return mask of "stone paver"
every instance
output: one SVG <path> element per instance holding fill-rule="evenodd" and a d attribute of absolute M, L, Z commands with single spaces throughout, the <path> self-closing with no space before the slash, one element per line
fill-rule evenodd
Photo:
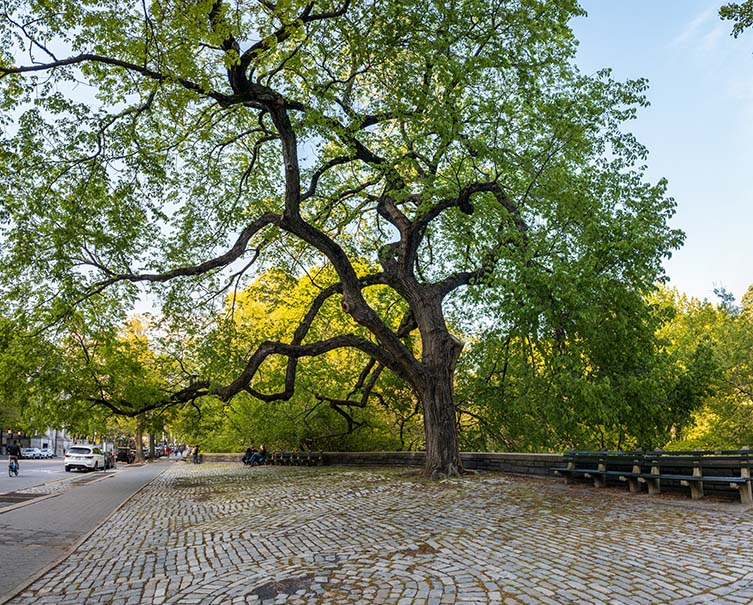
<path fill-rule="evenodd" d="M 496 604 L 513 605 L 676 605 L 753 603 L 753 560 L 750 556 L 753 514 L 733 510 L 702 510 L 614 492 L 569 488 L 551 481 L 488 475 L 441 483 L 423 481 L 403 470 L 275 467 L 248 468 L 233 464 L 175 465 L 132 499 L 121 513 L 104 524 L 71 556 L 13 600 L 12 605 L 256 604 L 261 605 L 387 604 L 394 605 Z"/>

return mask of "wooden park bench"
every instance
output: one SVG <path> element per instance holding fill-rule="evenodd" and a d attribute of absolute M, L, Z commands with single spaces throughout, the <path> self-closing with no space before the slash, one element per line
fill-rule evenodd
<path fill-rule="evenodd" d="M 738 491 L 741 503 L 745 505 L 753 505 L 753 496 L 750 471 L 751 453 L 748 449 L 719 451 L 665 451 L 645 452 L 571 451 L 564 455 L 565 466 L 553 468 L 554 473 L 565 478 L 566 482 L 571 483 L 579 477 L 590 479 L 595 487 L 605 487 L 610 476 L 627 483 L 631 493 L 639 493 L 644 483 L 650 496 L 661 493 L 663 482 L 690 488 L 691 499 L 701 499 L 704 495 L 704 484 L 732 489 Z"/>

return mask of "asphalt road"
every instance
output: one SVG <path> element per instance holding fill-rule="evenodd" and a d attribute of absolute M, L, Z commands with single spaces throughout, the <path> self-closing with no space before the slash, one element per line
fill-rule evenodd
<path fill-rule="evenodd" d="M 156 462 L 145 465 L 131 466 L 119 465 L 116 471 L 81 473 L 65 473 L 60 459 L 50 461 L 23 460 L 19 478 L 7 476 L 7 462 L 2 462 L 5 473 L 0 482 L 0 494 L 30 488 L 41 492 L 48 491 L 53 496 L 28 503 L 21 507 L 6 506 L 0 509 L 0 555 L 2 562 L 0 577 L 0 604 L 39 573 L 64 558 L 72 549 L 125 501 L 166 468 L 171 462 Z"/>
<path fill-rule="evenodd" d="M 69 478 L 72 474 L 64 472 L 63 458 L 59 457 L 47 460 L 20 459 L 20 469 L 19 477 L 9 477 L 7 472 L 8 462 L 8 456 L 0 456 L 0 494 L 25 489 L 57 480 Z"/>

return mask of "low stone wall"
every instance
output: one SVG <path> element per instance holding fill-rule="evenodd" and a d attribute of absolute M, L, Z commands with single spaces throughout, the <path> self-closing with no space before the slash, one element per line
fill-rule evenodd
<path fill-rule="evenodd" d="M 495 453 L 481 452 L 464 452 L 460 455 L 466 469 L 495 471 L 518 474 L 554 477 L 549 468 L 563 464 L 563 456 L 558 454 Z M 396 466 L 423 467 L 425 460 L 425 452 L 323 452 L 322 457 L 325 465 L 380 466 Z M 203 462 L 240 462 L 242 453 L 203 453 Z"/>
<path fill-rule="evenodd" d="M 243 453 L 201 453 L 202 462 L 236 462 L 240 463 Z M 190 456 L 186 459 L 190 462 Z"/>
<path fill-rule="evenodd" d="M 461 452 L 461 459 L 466 469 L 495 471 L 527 475 L 546 476 L 554 476 L 549 469 L 563 462 L 563 456 L 558 454 L 494 453 L 484 452 Z M 425 452 L 328 452 L 324 454 L 325 464 L 340 465 L 355 465 L 364 466 L 373 465 L 394 466 L 392 465 L 423 467 L 425 460 Z"/>
<path fill-rule="evenodd" d="M 564 463 L 564 457 L 560 454 L 510 453 L 468 452 L 470 453 L 461 453 L 461 458 L 465 467 L 469 469 L 480 470 L 487 470 L 517 474 L 555 477 L 551 469 Z"/>

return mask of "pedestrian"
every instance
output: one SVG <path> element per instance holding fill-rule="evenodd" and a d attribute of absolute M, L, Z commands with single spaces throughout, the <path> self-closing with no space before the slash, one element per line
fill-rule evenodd
<path fill-rule="evenodd" d="M 192 453 L 192 460 L 194 464 L 198 464 L 199 462 L 199 448 L 198 444 L 197 444 L 193 446 Z"/>

